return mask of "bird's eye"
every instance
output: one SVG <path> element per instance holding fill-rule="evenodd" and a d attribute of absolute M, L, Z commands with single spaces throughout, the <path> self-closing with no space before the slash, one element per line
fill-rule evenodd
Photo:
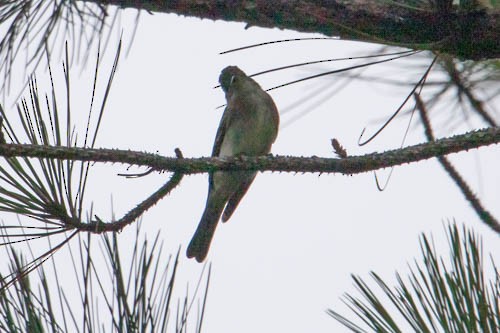
<path fill-rule="evenodd" d="M 236 75 L 232 75 L 230 81 L 230 87 L 232 85 L 236 77 L 234 76 Z"/>

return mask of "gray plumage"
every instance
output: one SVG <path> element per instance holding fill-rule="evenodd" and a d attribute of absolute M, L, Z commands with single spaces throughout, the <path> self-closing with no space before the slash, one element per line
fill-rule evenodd
<path fill-rule="evenodd" d="M 227 104 L 217 131 L 212 153 L 212 157 L 237 156 L 241 155 L 254 156 L 265 155 L 269 153 L 278 133 L 279 121 L 278 111 L 272 99 L 259 85 L 236 66 L 227 66 L 221 73 L 219 81 L 225 93 Z M 187 256 L 201 262 L 205 259 L 217 225 L 222 214 L 222 221 L 226 222 L 232 215 L 256 176 L 256 172 L 241 171 L 223 172 L 209 173 L 209 186 L 206 206 L 196 231 L 187 249 Z"/>

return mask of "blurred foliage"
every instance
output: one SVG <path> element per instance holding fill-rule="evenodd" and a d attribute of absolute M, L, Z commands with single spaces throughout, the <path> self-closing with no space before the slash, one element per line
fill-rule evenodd
<path fill-rule="evenodd" d="M 440 332 L 457 333 L 466 332 L 471 333 L 500 332 L 500 275 L 491 256 L 493 279 L 486 279 L 481 240 L 473 231 L 464 229 L 460 232 L 455 223 L 448 227 L 450 254 L 449 260 L 440 256 L 436 252 L 431 238 L 423 235 L 420 242 L 423 259 L 419 262 L 415 259 L 415 268 L 410 269 L 410 273 L 406 280 L 397 272 L 396 277 L 398 283 L 397 287 L 392 287 L 373 271 L 371 275 L 378 287 L 372 288 L 361 277 L 353 276 L 355 285 L 361 294 L 361 298 L 347 294 L 344 301 L 352 311 L 369 329 L 363 328 L 358 324 L 333 310 L 327 310 L 327 313 L 354 332 L 409 332 L 408 327 L 414 332 Z"/>
<path fill-rule="evenodd" d="M 139 239 L 140 223 L 137 229 L 133 246 L 127 243 L 126 248 L 131 253 L 123 254 L 124 247 L 119 244 L 117 234 L 98 236 L 87 235 L 86 239 L 79 239 L 76 253 L 69 250 L 71 261 L 52 258 L 45 268 L 38 266 L 37 271 L 38 275 L 27 275 L 25 269 L 26 259 L 12 248 L 8 252 L 11 275 L 16 278 L 10 288 L 0 287 L 0 331 L 5 332 L 164 332 L 168 329 L 177 332 L 188 332 L 188 322 L 195 323 L 189 331 L 200 332 L 211 270 L 207 270 L 205 288 L 201 289 L 203 273 L 192 295 L 185 294 L 184 298 L 174 301 L 174 289 L 179 262 L 179 254 L 165 258 L 162 252 L 162 247 L 158 233 L 151 244 L 146 238 L 141 243 Z M 93 237 L 100 237 L 101 257 L 105 260 L 105 265 L 96 263 L 92 258 L 97 256 L 91 252 Z M 193 305 L 197 311 L 196 315 L 191 314 Z M 0 277 L 0 281 L 7 277 Z M 74 275 L 70 274 L 72 268 Z"/>

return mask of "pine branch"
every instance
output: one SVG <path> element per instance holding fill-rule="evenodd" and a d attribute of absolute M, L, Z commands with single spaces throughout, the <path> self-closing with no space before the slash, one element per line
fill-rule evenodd
<path fill-rule="evenodd" d="M 228 1 L 206 0 L 165 1 L 108 0 L 85 1 L 105 5 L 116 5 L 122 8 L 130 8 L 143 9 L 150 12 L 174 13 L 179 15 L 192 16 L 207 19 L 248 23 L 246 27 L 253 26 L 287 29 L 303 32 L 312 32 L 344 39 L 385 44 L 446 53 L 462 58 L 478 60 L 487 58 L 492 59 L 500 57 L 500 45 L 498 41 L 500 33 L 500 10 L 481 8 L 478 4 L 469 8 L 454 6 L 443 7 L 431 6 L 432 2 L 420 2 L 417 7 L 394 1 L 314 1 L 310 0 L 292 1 Z"/>
<path fill-rule="evenodd" d="M 232 171 L 237 170 L 275 171 L 284 172 L 310 172 L 356 174 L 428 159 L 499 143 L 500 139 L 500 127 L 491 127 L 429 142 L 381 153 L 373 153 L 361 156 L 352 156 L 340 159 L 333 158 L 307 157 L 273 156 L 250 157 L 244 156 L 233 158 L 186 158 L 166 157 L 155 154 L 127 150 L 74 148 L 57 146 L 12 144 L 0 144 L 0 156 L 9 157 L 22 157 L 101 162 L 108 163 L 121 163 L 139 166 L 145 166 L 157 171 L 169 171 L 184 174 L 192 174 L 220 170 Z"/>

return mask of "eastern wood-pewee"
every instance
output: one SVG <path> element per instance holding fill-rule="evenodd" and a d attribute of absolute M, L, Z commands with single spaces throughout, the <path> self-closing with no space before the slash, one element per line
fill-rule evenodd
<path fill-rule="evenodd" d="M 279 116 L 278 111 L 271 97 L 260 87 L 258 83 L 248 76 L 236 66 L 229 66 L 222 70 L 219 79 L 220 84 L 225 94 L 227 104 L 217 132 L 211 157 L 240 156 L 238 155 L 256 156 L 268 154 L 277 135 L 279 124 Z M 209 247 L 219 220 L 222 214 L 222 221 L 226 222 L 231 216 L 257 174 L 256 172 L 240 171 L 222 172 L 209 173 L 209 183 L 208 196 L 205 209 L 195 233 L 187 249 L 187 258 L 195 257 L 198 262 L 202 262 L 207 255 Z"/>

